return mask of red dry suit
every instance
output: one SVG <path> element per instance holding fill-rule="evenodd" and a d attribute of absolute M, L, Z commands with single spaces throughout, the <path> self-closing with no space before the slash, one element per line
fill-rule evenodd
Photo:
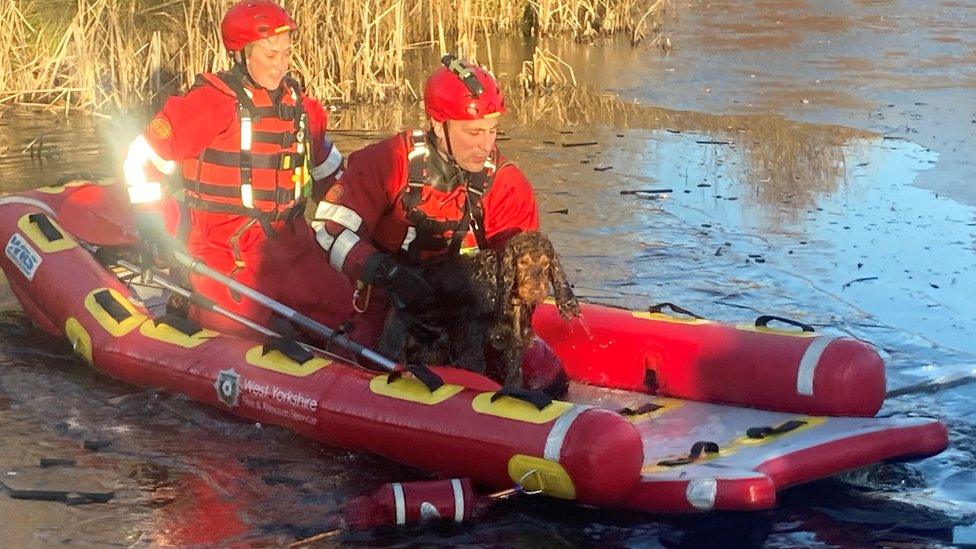
<path fill-rule="evenodd" d="M 539 229 L 539 215 L 532 188 L 520 169 L 493 151 L 483 171 L 476 174 L 451 172 L 467 181 L 446 181 L 438 179 L 434 164 L 442 161 L 428 136 L 419 131 L 402 133 L 353 153 L 339 182 L 330 188 L 318 206 L 312 225 L 319 243 L 326 252 L 331 265 L 357 280 L 362 278 L 366 258 L 377 252 L 387 253 L 404 263 L 417 265 L 435 256 L 478 246 L 498 246 L 518 231 Z M 376 342 L 390 303 L 382 291 L 372 287 L 369 300 L 363 314 L 357 317 L 352 337 L 368 346 Z"/>
<path fill-rule="evenodd" d="M 221 272 L 332 327 L 349 318 L 351 283 L 329 267 L 302 215 L 304 202 L 313 185 L 328 184 L 340 171 L 341 157 L 325 136 L 328 118 L 320 103 L 303 95 L 297 83 L 287 78 L 275 93 L 252 85 L 239 69 L 221 73 L 201 75 L 192 89 L 183 96 L 170 98 L 148 127 L 143 137 L 161 159 L 177 161 L 182 179 L 183 200 L 166 203 L 167 222 L 173 224 L 177 210 L 189 253 Z M 191 275 L 192 288 L 225 308 L 266 325 L 272 314 L 260 305 L 198 275 Z M 203 324 L 226 332 L 247 334 L 246 329 L 221 316 L 193 306 L 190 316 Z"/>

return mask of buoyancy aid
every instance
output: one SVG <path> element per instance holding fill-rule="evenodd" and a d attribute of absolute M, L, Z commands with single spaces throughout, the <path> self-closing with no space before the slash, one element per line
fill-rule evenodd
<path fill-rule="evenodd" d="M 286 77 L 275 100 L 266 89 L 246 87 L 239 71 L 231 71 L 199 75 L 195 86 L 209 85 L 237 99 L 237 122 L 223 132 L 196 158 L 182 162 L 182 173 L 188 206 L 197 209 L 259 218 L 262 222 L 275 219 L 285 212 L 292 212 L 310 190 L 308 117 L 303 107 L 300 84 Z"/>
<path fill-rule="evenodd" d="M 404 134 L 408 151 L 408 166 L 406 182 L 398 195 L 399 201 L 410 227 L 401 248 L 407 253 L 410 262 L 417 263 L 431 256 L 446 253 L 454 255 L 460 252 L 466 235 L 471 230 L 475 236 L 478 248 L 485 249 L 488 245 L 484 229 L 484 212 L 480 200 L 489 190 L 500 166 L 496 167 L 497 149 L 491 151 L 482 171 L 475 173 L 466 172 L 432 152 L 431 136 L 420 130 L 415 130 Z M 466 193 L 462 203 L 452 208 L 432 198 L 432 190 L 449 192 L 460 186 L 465 186 Z"/>

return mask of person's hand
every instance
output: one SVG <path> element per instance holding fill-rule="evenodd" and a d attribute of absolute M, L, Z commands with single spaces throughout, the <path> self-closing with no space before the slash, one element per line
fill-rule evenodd
<path fill-rule="evenodd" d="M 161 265 L 168 266 L 176 264 L 173 253 L 177 251 L 186 254 L 186 249 L 184 244 L 169 234 L 165 229 L 161 213 L 157 211 L 136 212 L 136 224 L 140 239 L 140 249 L 144 264 L 151 266 Z"/>
<path fill-rule="evenodd" d="M 368 258 L 363 281 L 387 290 L 395 306 L 400 309 L 409 311 L 416 310 L 431 299 L 433 291 L 418 269 L 400 264 L 389 255 L 377 253 Z"/>

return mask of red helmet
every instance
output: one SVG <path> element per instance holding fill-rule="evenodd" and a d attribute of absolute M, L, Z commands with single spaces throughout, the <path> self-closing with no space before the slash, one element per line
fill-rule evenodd
<path fill-rule="evenodd" d="M 221 35 L 224 46 L 230 52 L 242 51 L 244 46 L 254 41 L 297 29 L 297 25 L 283 8 L 271 0 L 241 0 L 230 8 L 224 17 L 221 24 Z"/>
<path fill-rule="evenodd" d="M 426 114 L 435 121 L 440 122 L 448 120 L 473 120 L 497 117 L 506 111 L 503 94 L 495 78 L 486 70 L 478 66 L 462 62 L 452 55 L 446 55 L 442 60 L 445 66 L 439 68 L 427 79 L 424 96 Z"/>

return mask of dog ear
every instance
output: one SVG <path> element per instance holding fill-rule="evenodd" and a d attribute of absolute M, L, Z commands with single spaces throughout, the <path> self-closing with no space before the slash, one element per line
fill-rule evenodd
<path fill-rule="evenodd" d="M 500 273 L 498 282 L 499 288 L 498 299 L 503 300 L 503 303 L 509 303 L 512 295 L 516 290 L 516 285 L 518 281 L 518 258 L 521 252 L 521 246 L 516 245 L 521 239 L 513 238 L 508 241 L 503 249 L 498 260 L 499 261 Z"/>
<path fill-rule="evenodd" d="M 580 306 L 563 268 L 558 255 L 549 239 L 545 237 L 545 247 L 550 259 L 549 270 L 549 278 L 552 286 L 556 304 L 562 318 L 568 320 L 570 316 L 579 316 L 580 312 Z"/>

